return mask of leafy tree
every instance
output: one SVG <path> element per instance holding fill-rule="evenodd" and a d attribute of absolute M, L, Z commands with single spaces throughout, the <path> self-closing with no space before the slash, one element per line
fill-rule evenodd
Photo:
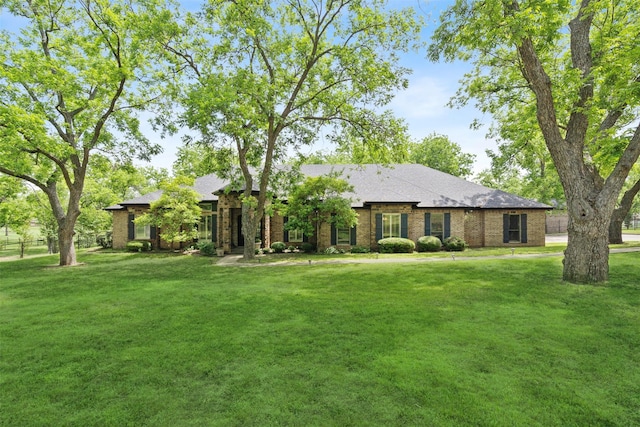
<path fill-rule="evenodd" d="M 414 163 L 421 164 L 452 175 L 465 178 L 471 175 L 473 165 L 476 157 L 472 154 L 462 152 L 460 145 L 452 141 L 446 136 L 433 133 L 419 142 L 414 142 L 409 145 L 408 163 Z"/>
<path fill-rule="evenodd" d="M 186 144 L 178 148 L 177 158 L 172 165 L 174 176 L 190 176 L 194 178 L 201 177 L 213 173 L 223 174 L 228 170 L 230 162 L 233 162 L 233 154 L 227 149 L 212 149 L 206 145 L 202 144 L 193 143 L 191 144 Z"/>
<path fill-rule="evenodd" d="M 287 199 L 287 203 L 280 206 L 280 213 L 284 216 L 289 216 L 285 229 L 290 230 L 301 230 L 305 235 L 310 237 L 316 235 L 321 225 L 327 223 L 340 227 L 354 227 L 357 223 L 357 213 L 351 207 L 352 200 L 343 194 L 353 192 L 353 187 L 342 179 L 330 175 L 328 176 L 308 177 L 299 185 L 294 186 Z"/>
<path fill-rule="evenodd" d="M 26 248 L 31 242 L 33 236 L 31 234 L 31 222 L 34 218 L 34 212 L 33 207 L 29 202 L 25 196 L 18 196 L 0 203 L 0 223 L 12 229 L 20 238 L 21 243 L 20 252 L 20 258 L 24 258 L 24 252 Z"/>
<path fill-rule="evenodd" d="M 149 211 L 135 219 L 136 224 L 157 226 L 161 230 L 160 237 L 170 243 L 172 250 L 174 244 L 197 238 L 197 231 L 196 224 L 200 221 L 201 211 L 199 204 L 202 196 L 191 187 L 194 183 L 193 178 L 183 177 L 177 177 L 161 185 L 162 195 L 155 201 L 151 203 Z"/>
<path fill-rule="evenodd" d="M 640 154 L 640 127 L 637 121 L 637 113 L 640 106 L 640 66 L 637 60 L 640 54 L 640 12 L 635 1 L 582 0 L 578 2 L 529 0 L 458 0 L 441 15 L 441 23 L 435 33 L 429 55 L 432 60 L 471 60 L 475 67 L 466 77 L 457 101 L 464 102 L 473 97 L 484 111 L 492 113 L 502 131 L 526 139 L 536 125 L 544 140 L 563 187 L 569 215 L 569 239 L 564 261 L 563 279 L 577 283 L 600 283 L 608 279 L 608 228 L 616 202 L 630 170 Z M 608 156 L 609 162 L 599 162 L 601 156 Z"/>
<path fill-rule="evenodd" d="M 417 43 L 421 23 L 411 9 L 393 10 L 382 0 L 242 0 L 234 1 L 214 0 L 207 3 L 199 15 L 186 17 L 183 28 L 166 28 L 166 47 L 182 60 L 181 65 L 191 71 L 191 82 L 182 98 L 184 109 L 183 122 L 200 133 L 201 141 L 219 149 L 232 150 L 237 158 L 230 166 L 238 164 L 243 177 L 242 216 L 243 233 L 252 241 L 264 212 L 274 162 L 282 161 L 289 153 L 314 142 L 320 134 L 336 141 L 357 141 L 385 150 L 388 136 L 402 125 L 387 112 L 380 113 L 380 108 L 389 102 L 395 92 L 406 87 L 408 70 L 398 64 L 397 52 L 406 51 Z M 246 260 L 254 257 L 254 249 L 247 244 L 244 254 Z"/>
<path fill-rule="evenodd" d="M 149 62 L 158 58 L 153 51 L 152 35 L 168 18 L 155 10 L 156 4 L 151 1 L 137 4 L 126 1 L 51 1 L 37 0 L 29 1 L 3 0 L 0 4 L 4 12 L 16 16 L 21 26 L 13 35 L 5 29 L 0 34 L 0 172 L 25 180 L 45 192 L 57 223 L 60 246 L 60 265 L 72 265 L 77 262 L 73 242 L 74 228 L 81 211 L 80 206 L 91 154 L 98 150 L 127 158 L 135 152 L 143 158 L 160 152 L 160 147 L 149 142 L 141 133 L 135 113 L 157 95 L 152 84 L 160 64 Z M 65 202 L 60 198 L 59 183 L 64 183 Z"/>

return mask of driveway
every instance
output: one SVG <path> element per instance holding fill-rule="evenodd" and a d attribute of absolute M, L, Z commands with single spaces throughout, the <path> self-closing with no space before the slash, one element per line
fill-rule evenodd
<path fill-rule="evenodd" d="M 567 243 L 567 233 L 562 233 L 560 234 L 547 234 L 545 237 L 545 243 Z M 622 236 L 623 242 L 640 241 L 640 234 L 624 234 L 623 232 Z"/>

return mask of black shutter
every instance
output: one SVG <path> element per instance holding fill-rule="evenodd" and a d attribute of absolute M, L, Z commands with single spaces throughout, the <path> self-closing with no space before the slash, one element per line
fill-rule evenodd
<path fill-rule="evenodd" d="M 522 214 L 520 215 L 521 219 L 521 243 L 527 243 L 527 214 Z"/>
<path fill-rule="evenodd" d="M 382 239 L 382 215 L 383 214 L 379 213 L 375 215 L 375 224 L 376 228 L 375 230 L 376 242 Z"/>
<path fill-rule="evenodd" d="M 151 240 L 155 240 L 156 239 L 157 231 L 157 227 L 155 226 L 151 226 L 150 229 L 150 238 Z"/>
<path fill-rule="evenodd" d="M 356 245 L 357 230 L 355 225 L 354 227 L 351 228 L 350 233 L 350 244 L 352 245 Z"/>
<path fill-rule="evenodd" d="M 337 227 L 335 224 L 331 224 L 331 245 L 336 245 L 337 243 Z"/>
<path fill-rule="evenodd" d="M 450 213 L 444 213 L 444 237 L 445 239 L 451 236 L 451 217 Z"/>
<path fill-rule="evenodd" d="M 425 213 L 425 228 L 424 226 L 425 234 L 423 235 L 427 236 L 430 236 L 431 234 L 431 214 L 429 213 Z"/>
<path fill-rule="evenodd" d="M 503 243 L 509 243 L 510 239 L 509 238 L 509 219 L 510 215 L 508 214 L 503 214 Z"/>
<path fill-rule="evenodd" d="M 211 219 L 212 229 L 212 234 L 211 238 L 213 243 L 217 242 L 217 215 L 213 214 Z"/>
<path fill-rule="evenodd" d="M 134 222 L 135 216 L 133 213 L 129 213 L 128 218 L 128 240 L 134 240 L 135 238 L 135 224 Z"/>
<path fill-rule="evenodd" d="M 408 238 L 408 214 L 401 214 L 401 237 L 404 238 Z"/>
<path fill-rule="evenodd" d="M 289 238 L 289 233 L 286 227 L 288 221 L 288 217 L 284 217 L 283 220 L 283 231 L 284 229 L 283 238 L 283 242 L 287 242 Z"/>

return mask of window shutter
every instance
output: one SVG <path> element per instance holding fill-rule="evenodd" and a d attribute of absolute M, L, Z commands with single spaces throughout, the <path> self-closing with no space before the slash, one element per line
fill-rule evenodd
<path fill-rule="evenodd" d="M 211 219 L 212 227 L 212 242 L 217 242 L 217 215 L 213 214 Z"/>
<path fill-rule="evenodd" d="M 337 243 L 337 228 L 335 224 L 331 224 L 331 245 L 336 245 Z"/>
<path fill-rule="evenodd" d="M 376 224 L 375 234 L 376 242 L 382 239 L 382 214 L 378 212 L 375 216 L 375 226 Z"/>
<path fill-rule="evenodd" d="M 450 213 L 444 213 L 444 237 L 445 239 L 451 236 L 451 217 Z"/>
<path fill-rule="evenodd" d="M 357 234 L 356 231 L 356 226 L 355 226 L 351 228 L 350 233 L 350 244 L 352 245 L 356 245 L 356 238 Z"/>
<path fill-rule="evenodd" d="M 308 238 L 307 234 L 305 233 L 303 233 L 302 240 L 303 243 L 305 243 L 309 241 Z"/>
<path fill-rule="evenodd" d="M 286 231 L 286 226 L 288 221 L 288 217 L 284 217 L 283 222 L 283 227 L 284 231 L 283 236 L 283 242 L 287 242 L 289 239 L 289 233 L 287 229 Z"/>
<path fill-rule="evenodd" d="M 401 237 L 404 238 L 408 238 L 408 214 L 401 214 Z"/>
<path fill-rule="evenodd" d="M 431 234 L 431 225 L 430 223 L 431 219 L 431 214 L 429 213 L 425 213 L 425 226 L 424 228 L 425 236 L 430 236 Z"/>
<path fill-rule="evenodd" d="M 521 214 L 521 243 L 527 243 L 527 214 Z"/>
<path fill-rule="evenodd" d="M 509 214 L 503 214 L 503 243 L 509 243 Z"/>
<path fill-rule="evenodd" d="M 135 216 L 133 213 L 129 213 L 128 218 L 128 240 L 134 240 L 135 238 L 135 224 L 134 222 Z"/>
<path fill-rule="evenodd" d="M 151 240 L 155 240 L 156 239 L 157 231 L 157 227 L 155 226 L 151 226 L 150 229 L 150 238 Z"/>

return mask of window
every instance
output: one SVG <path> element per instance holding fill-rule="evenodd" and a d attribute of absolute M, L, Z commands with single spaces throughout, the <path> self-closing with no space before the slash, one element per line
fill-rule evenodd
<path fill-rule="evenodd" d="M 145 225 L 135 224 L 135 239 L 150 239 L 151 237 L 151 228 L 149 225 Z"/>
<path fill-rule="evenodd" d="M 351 230 L 353 229 L 349 228 L 345 227 L 346 228 L 337 228 L 336 231 L 336 244 L 341 245 L 347 245 L 351 244 Z"/>
<path fill-rule="evenodd" d="M 198 240 L 201 242 L 208 242 L 212 241 L 214 233 L 214 215 L 206 215 L 202 216 L 198 227 Z"/>
<path fill-rule="evenodd" d="M 298 229 L 288 230 L 288 242 L 303 242 L 303 234 L 301 230 Z"/>
<path fill-rule="evenodd" d="M 527 214 L 517 214 L 509 213 L 503 215 L 503 243 L 528 243 L 527 230 Z"/>
<path fill-rule="evenodd" d="M 401 214 L 382 214 L 382 238 L 386 238 L 401 237 Z"/>
<path fill-rule="evenodd" d="M 430 218 L 430 235 L 438 238 L 443 242 L 445 237 L 444 234 L 444 213 L 431 213 Z"/>
<path fill-rule="evenodd" d="M 520 237 L 520 215 L 509 215 L 509 228 L 508 230 L 509 242 L 520 242 L 521 238 Z"/>

